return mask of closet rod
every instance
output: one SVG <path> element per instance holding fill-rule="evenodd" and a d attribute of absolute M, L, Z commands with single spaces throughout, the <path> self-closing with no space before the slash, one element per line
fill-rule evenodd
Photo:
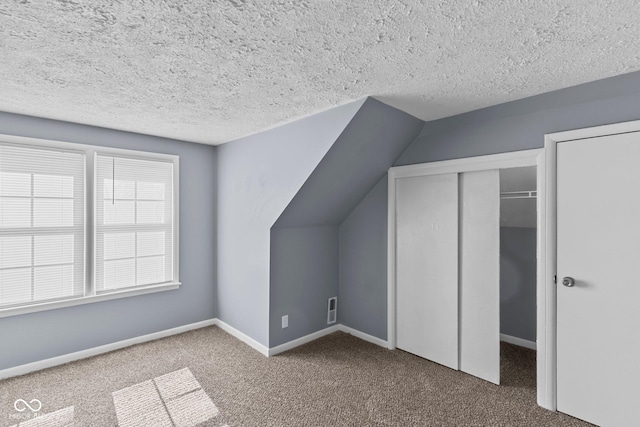
<path fill-rule="evenodd" d="M 523 199 L 536 198 L 537 196 L 537 191 L 516 191 L 514 192 L 504 192 L 500 193 L 500 198 L 503 199 Z"/>

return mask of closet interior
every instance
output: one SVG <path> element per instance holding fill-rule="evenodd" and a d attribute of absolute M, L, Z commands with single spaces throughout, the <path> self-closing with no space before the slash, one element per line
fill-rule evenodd
<path fill-rule="evenodd" d="M 500 333 L 501 341 L 535 350 L 536 336 L 536 326 L 537 222 L 537 193 L 536 166 L 500 169 Z"/>

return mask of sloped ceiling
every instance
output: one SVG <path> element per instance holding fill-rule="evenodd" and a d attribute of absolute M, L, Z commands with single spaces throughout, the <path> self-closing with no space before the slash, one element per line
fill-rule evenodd
<path fill-rule="evenodd" d="M 280 0 L 260 1 L 236 0 L 87 0 L 3 0 L 0 5 L 0 111 L 26 114 L 211 144 L 222 143 L 369 95 L 422 119 L 431 120 L 590 81 L 640 69 L 640 21 L 637 0 L 600 1 L 566 0 L 440 1 L 406 0 L 373 2 L 334 0 Z"/>
<path fill-rule="evenodd" d="M 273 227 L 294 227 L 339 225 L 384 175 L 398 157 L 414 140 L 424 125 L 423 121 L 369 97 L 361 107 L 275 223 Z"/>

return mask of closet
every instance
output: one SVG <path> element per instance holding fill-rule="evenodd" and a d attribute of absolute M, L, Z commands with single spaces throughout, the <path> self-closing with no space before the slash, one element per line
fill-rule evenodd
<path fill-rule="evenodd" d="M 389 224 L 389 324 L 390 348 L 398 348 L 451 368 L 465 372 L 496 384 L 500 384 L 500 339 L 511 335 L 535 343 L 536 302 L 535 251 L 536 197 L 536 153 L 531 152 L 529 157 L 513 166 L 527 166 L 514 169 L 502 167 L 500 162 L 475 165 L 450 166 L 454 161 L 395 168 L 390 169 Z M 533 264 L 533 278 L 529 277 L 527 292 L 522 292 L 522 282 L 513 277 L 501 285 L 501 259 L 510 258 L 501 253 L 501 238 L 508 238 L 501 228 L 517 229 L 533 218 L 534 251 Z M 511 329 L 513 313 L 519 310 L 513 298 L 528 299 L 522 303 L 533 310 L 524 327 L 529 333 L 533 325 L 533 337 Z M 515 304 L 506 319 L 500 316 L 508 304 Z"/>
<path fill-rule="evenodd" d="M 454 369 L 458 369 L 495 383 L 499 382 L 499 174 L 497 170 L 422 176 L 398 179 L 396 183 L 397 268 L 397 347 Z"/>

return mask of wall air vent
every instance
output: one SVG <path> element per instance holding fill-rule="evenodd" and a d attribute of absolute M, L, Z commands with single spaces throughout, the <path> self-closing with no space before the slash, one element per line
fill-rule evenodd
<path fill-rule="evenodd" d="M 328 299 L 328 307 L 327 324 L 331 324 L 336 322 L 337 318 L 337 297 L 333 297 Z"/>

